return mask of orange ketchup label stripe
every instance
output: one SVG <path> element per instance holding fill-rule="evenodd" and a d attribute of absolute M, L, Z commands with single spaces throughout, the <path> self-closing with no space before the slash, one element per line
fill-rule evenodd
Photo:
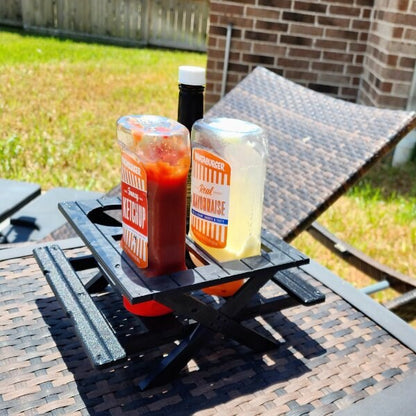
<path fill-rule="evenodd" d="M 141 162 L 126 152 L 122 152 L 121 175 L 122 218 L 123 232 L 121 246 L 134 261 L 139 268 L 146 268 L 148 265 L 148 215 L 147 192 L 147 179 L 146 172 Z"/>
<path fill-rule="evenodd" d="M 209 151 L 201 149 L 194 149 L 192 155 L 192 179 L 191 192 L 192 196 L 191 201 L 191 228 L 194 235 L 199 241 L 211 247 L 218 248 L 225 248 L 227 240 L 229 200 L 229 191 L 231 175 L 231 167 L 227 162 Z"/>

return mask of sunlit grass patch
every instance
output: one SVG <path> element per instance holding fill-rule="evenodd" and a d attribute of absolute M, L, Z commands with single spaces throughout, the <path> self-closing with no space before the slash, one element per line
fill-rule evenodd
<path fill-rule="evenodd" d="M 35 181 L 41 184 L 43 190 L 58 186 L 107 191 L 119 181 L 119 152 L 115 138 L 115 127 L 118 117 L 127 114 L 157 114 L 177 118 L 177 73 L 179 65 L 206 65 L 205 54 L 180 51 L 139 48 L 128 48 L 76 42 L 51 38 L 21 35 L 17 33 L 0 32 L 0 167 L 0 177 Z"/>

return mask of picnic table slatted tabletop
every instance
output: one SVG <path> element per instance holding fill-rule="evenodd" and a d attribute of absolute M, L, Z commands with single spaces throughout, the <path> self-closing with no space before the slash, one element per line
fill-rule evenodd
<path fill-rule="evenodd" d="M 97 209 L 103 212 L 121 209 L 121 203 L 118 198 L 110 199 L 105 198 L 97 200 L 76 202 L 67 202 L 60 204 L 60 208 L 67 219 L 80 235 L 110 279 L 115 284 L 121 288 L 123 295 L 127 296 L 132 303 L 141 302 L 152 299 L 155 292 L 188 291 L 214 285 L 220 282 L 237 280 L 251 276 L 254 268 L 258 270 L 271 268 L 276 271 L 291 267 L 295 267 L 308 262 L 307 257 L 284 242 L 273 237 L 270 233 L 264 232 L 263 243 L 271 248 L 260 256 L 247 259 L 231 261 L 221 264 L 197 247 L 191 240 L 187 239 L 188 248 L 209 263 L 205 266 L 191 269 L 165 276 L 146 278 L 122 250 L 119 245 L 121 231 L 120 226 L 108 225 L 86 221 L 86 218 L 93 218 Z"/>

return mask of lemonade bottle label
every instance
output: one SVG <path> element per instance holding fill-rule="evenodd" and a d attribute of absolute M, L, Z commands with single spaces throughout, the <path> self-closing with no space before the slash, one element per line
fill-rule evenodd
<path fill-rule="evenodd" d="M 227 241 L 230 189 L 231 167 L 225 160 L 206 150 L 195 148 L 192 153 L 191 205 L 190 222 L 192 232 L 196 239 L 207 246 L 215 248 L 225 248 Z"/>
<path fill-rule="evenodd" d="M 148 266 L 148 214 L 147 191 L 147 179 L 146 172 L 141 162 L 124 151 L 122 153 L 121 176 L 122 214 L 123 229 L 121 245 L 124 251 L 131 257 L 138 267 L 145 268 Z"/>

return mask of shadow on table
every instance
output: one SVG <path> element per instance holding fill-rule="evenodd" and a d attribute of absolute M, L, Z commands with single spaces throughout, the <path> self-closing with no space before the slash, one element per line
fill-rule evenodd
<path fill-rule="evenodd" d="M 69 371 L 73 374 L 76 384 L 75 395 L 79 392 L 82 401 L 91 414 L 107 414 L 112 409 L 121 409 L 125 412 L 142 415 L 186 415 L 214 407 L 273 386 L 274 391 L 281 388 L 283 392 L 288 381 L 310 371 L 315 359 L 321 361 L 326 351 L 304 331 L 290 321 L 279 311 L 268 315 L 260 322 L 253 320 L 247 321 L 247 325 L 259 331 L 272 333 L 283 342 L 279 348 L 263 353 L 255 353 L 243 346 L 231 340 L 224 340 L 215 335 L 210 343 L 204 346 L 176 379 L 166 385 L 150 389 L 143 392 L 138 389 L 138 382 L 159 362 L 160 357 L 168 353 L 176 345 L 172 343 L 142 351 L 132 358 L 126 361 L 104 369 L 94 368 L 90 363 L 77 337 L 71 321 L 66 316 L 56 299 L 52 297 L 37 300 L 37 304 Z M 137 329 L 142 331 L 142 325 L 137 325 L 140 320 L 125 311 L 119 297 L 114 292 L 110 291 L 94 298 L 98 306 L 120 336 L 128 339 Z M 154 318 L 149 321 L 154 324 Z"/>

